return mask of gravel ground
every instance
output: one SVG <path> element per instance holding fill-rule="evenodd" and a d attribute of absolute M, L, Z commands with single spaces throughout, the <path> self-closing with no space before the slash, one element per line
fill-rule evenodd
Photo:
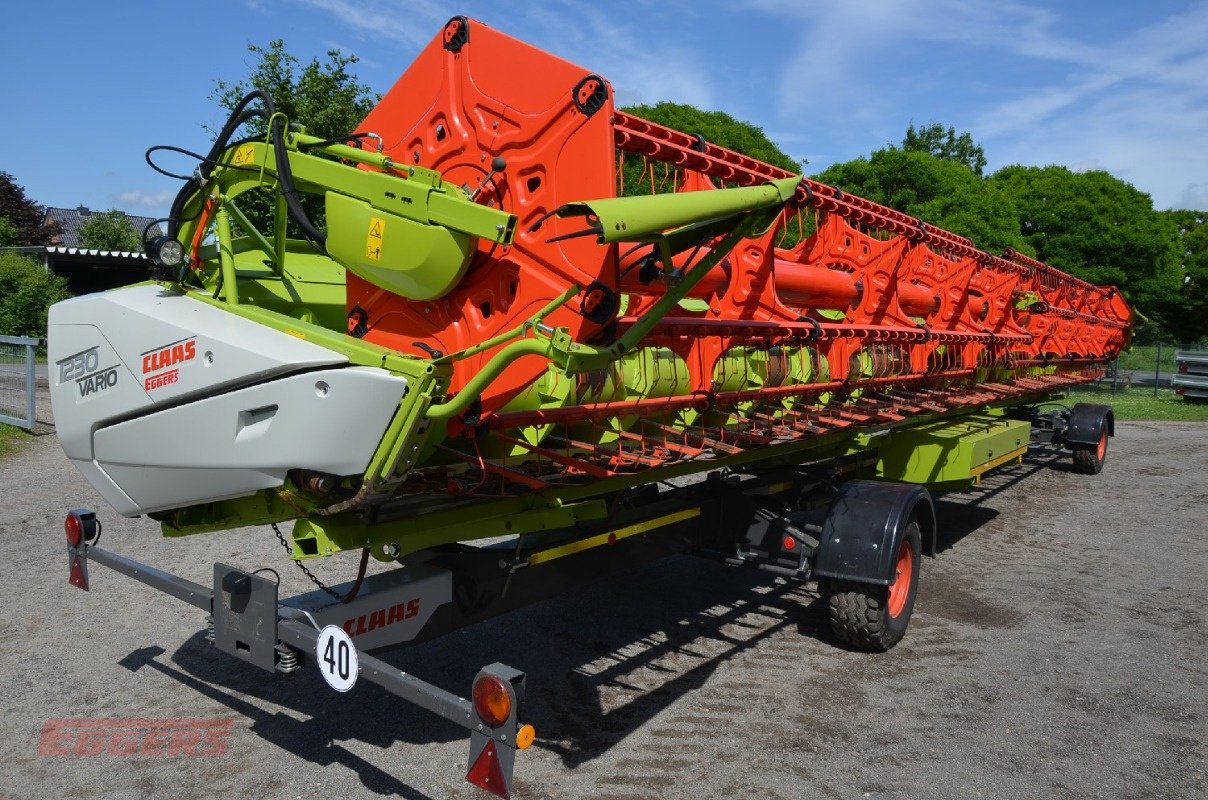
<path fill-rule="evenodd" d="M 1121 423 L 1102 476 L 1081 476 L 1044 453 L 990 479 L 984 489 L 939 500 L 943 550 L 924 563 L 917 608 L 906 640 L 886 655 L 866 655 L 835 647 L 816 594 L 707 562 L 680 557 L 385 658 L 455 692 L 465 692 L 478 666 L 498 660 L 529 671 L 530 714 L 539 742 L 517 760 L 516 798 L 649 798 L 1190 798 L 1208 795 L 1208 660 L 1205 649 L 1208 560 L 1208 424 Z M 364 684 L 337 696 L 313 672 L 276 679 L 209 649 L 196 610 L 97 567 L 90 595 L 67 587 L 61 521 L 66 506 L 101 502 L 64 459 L 53 436 L 42 436 L 0 466 L 0 561 L 5 595 L 0 624 L 0 708 L 8 733 L 0 741 L 0 797 L 325 797 L 485 798 L 460 780 L 468 745 L 458 729 Z M 43 726 L 53 718 L 234 720 L 221 755 L 38 755 Z M 252 529 L 167 541 L 148 520 L 119 520 L 110 511 L 103 544 L 208 585 L 213 561 L 279 568 L 287 592 L 308 589 L 268 530 Z M 347 579 L 352 558 L 317 564 L 323 578 Z"/>

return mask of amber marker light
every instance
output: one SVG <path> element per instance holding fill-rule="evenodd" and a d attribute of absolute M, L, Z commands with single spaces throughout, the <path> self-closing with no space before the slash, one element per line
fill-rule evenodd
<path fill-rule="evenodd" d="M 473 706 L 477 714 L 484 722 L 493 727 L 503 724 L 508 718 L 512 708 L 512 696 L 506 685 L 500 678 L 490 675 L 483 675 L 475 683 L 473 687 Z"/>

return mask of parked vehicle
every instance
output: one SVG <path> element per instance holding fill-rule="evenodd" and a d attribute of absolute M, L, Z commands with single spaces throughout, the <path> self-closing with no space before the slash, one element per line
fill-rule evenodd
<path fill-rule="evenodd" d="M 1176 363 L 1176 372 L 1171 382 L 1176 393 L 1188 400 L 1201 401 L 1208 399 L 1208 352 L 1200 351 L 1176 351 L 1175 357 Z"/>

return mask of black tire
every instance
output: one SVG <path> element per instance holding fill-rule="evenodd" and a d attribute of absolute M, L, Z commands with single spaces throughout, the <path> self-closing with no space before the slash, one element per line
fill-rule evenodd
<path fill-rule="evenodd" d="M 911 522 L 905 530 L 899 550 L 908 547 L 910 551 L 910 568 L 904 597 L 897 600 L 899 606 L 896 614 L 890 611 L 893 587 L 840 580 L 828 581 L 828 610 L 833 634 L 843 643 L 855 649 L 873 652 L 883 652 L 897 644 L 905 635 L 915 602 L 921 557 L 921 533 L 917 523 Z M 888 576 L 892 581 L 900 561 L 896 557 Z"/>
<path fill-rule="evenodd" d="M 1081 448 L 1072 451 L 1074 471 L 1084 474 L 1100 474 L 1106 459 L 1108 435 L 1106 426 L 1104 426 L 1098 447 Z"/>

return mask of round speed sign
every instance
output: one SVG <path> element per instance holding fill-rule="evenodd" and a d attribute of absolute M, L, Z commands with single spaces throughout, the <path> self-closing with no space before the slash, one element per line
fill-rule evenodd
<path fill-rule="evenodd" d="M 340 626 L 328 625 L 319 632 L 316 644 L 316 659 L 322 676 L 329 686 L 339 692 L 348 692 L 355 684 L 359 674 L 359 664 L 357 652 L 350 636 Z"/>

